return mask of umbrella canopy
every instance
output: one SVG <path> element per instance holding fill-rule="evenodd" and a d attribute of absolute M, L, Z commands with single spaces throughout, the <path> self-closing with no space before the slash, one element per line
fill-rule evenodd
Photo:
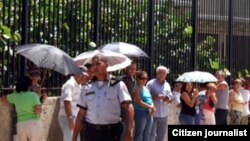
<path fill-rule="evenodd" d="M 130 58 L 149 58 L 149 57 L 143 50 L 136 46 L 135 45 L 122 42 L 115 42 L 113 43 L 107 44 L 100 47 L 97 49 L 104 50 L 109 50 L 115 52 L 120 53 Z"/>
<path fill-rule="evenodd" d="M 25 57 L 31 61 L 38 67 L 47 68 L 47 69 L 51 69 L 60 73 L 64 75 L 75 74 L 81 74 L 82 72 L 82 70 L 77 66 L 72 58 L 66 53 L 60 49 L 54 46 L 45 44 L 25 44 L 27 45 L 22 45 L 16 48 L 17 54 L 19 54 Z"/>
<path fill-rule="evenodd" d="M 193 71 L 191 72 L 187 72 L 183 74 L 180 76 L 179 77 L 176 81 L 185 82 L 194 82 L 203 83 L 210 82 L 214 82 L 218 81 L 216 77 L 210 73 L 209 72 L 197 71 Z"/>
<path fill-rule="evenodd" d="M 127 57 L 124 55 L 110 51 L 106 50 L 92 50 L 94 51 L 90 51 L 82 53 L 74 58 L 74 62 L 75 61 L 77 65 L 82 65 L 87 63 L 91 63 L 93 57 L 98 54 L 101 54 L 107 57 L 108 61 L 108 66 L 107 71 L 114 71 L 122 69 L 130 65 L 132 61 Z"/>

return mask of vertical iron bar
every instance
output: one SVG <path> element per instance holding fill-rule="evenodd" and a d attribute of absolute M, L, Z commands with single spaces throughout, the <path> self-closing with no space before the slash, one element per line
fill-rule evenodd
<path fill-rule="evenodd" d="M 48 28 L 47 33 L 48 31 L 47 35 L 48 34 L 47 36 L 48 44 L 51 44 L 51 36 L 50 38 L 51 34 L 51 30 L 52 31 L 54 30 L 50 28 L 52 28 L 52 25 L 51 20 L 52 22 L 51 17 L 51 4 L 52 4 L 51 0 L 49 0 L 48 7 L 48 15 L 46 15 L 48 18 Z"/>
<path fill-rule="evenodd" d="M 232 49 L 232 32 L 233 26 L 232 21 L 233 23 L 233 17 L 232 12 L 233 14 L 232 0 L 229 0 L 228 9 L 228 56 L 229 54 L 228 62 L 228 68 L 230 72 L 232 69 L 232 56 L 233 58 Z M 229 77 L 229 81 L 230 83 L 232 78 L 230 75 Z"/>
<path fill-rule="evenodd" d="M 33 12 L 33 26 L 31 22 L 30 25 L 31 23 L 31 27 L 33 27 L 33 35 L 30 35 L 33 37 L 33 41 L 38 42 L 39 40 L 40 39 L 36 38 L 36 31 L 37 33 L 36 26 L 36 8 L 37 10 L 36 0 L 32 0 L 34 1 L 30 3 L 32 4 L 30 4 L 32 8 L 33 9 L 29 11 L 32 12 Z M 32 16 L 32 13 L 31 14 Z"/>
<path fill-rule="evenodd" d="M 55 16 L 56 12 L 56 4 L 55 6 L 56 2 L 55 4 L 56 0 L 53 0 L 53 4 L 52 2 L 53 6 L 53 11 L 52 15 L 53 13 L 52 18 L 52 33 L 53 37 L 51 45 L 52 43 L 52 45 L 56 45 L 55 42 L 55 35 L 56 27 L 55 22 L 56 24 L 56 18 L 55 20 L 56 14 Z"/>
<path fill-rule="evenodd" d="M 28 42 L 28 30 L 27 30 L 29 26 L 28 27 L 29 19 L 28 21 L 29 13 L 29 0 L 23 0 L 22 6 L 21 21 L 21 35 L 22 39 L 21 40 L 21 45 L 27 44 Z M 21 57 L 20 66 L 20 76 L 24 76 L 26 72 L 25 69 L 25 68 L 27 64 L 27 60 L 23 57 Z"/>
<path fill-rule="evenodd" d="M 196 61 L 197 55 L 196 57 L 197 53 L 196 51 L 197 39 L 197 4 L 198 6 L 197 0 L 192 0 L 192 16 L 191 20 L 192 20 L 191 22 L 192 26 L 192 30 L 191 45 L 191 68 L 192 70 L 196 70 L 196 63 L 197 59 Z"/>
<path fill-rule="evenodd" d="M 68 18 L 67 18 L 69 22 L 67 23 L 70 25 L 69 40 L 70 38 L 69 45 L 69 49 L 70 51 L 67 50 L 66 52 L 71 56 L 73 52 L 73 38 L 74 24 L 73 26 L 74 21 L 73 21 L 75 14 L 74 16 L 74 11 L 73 4 L 74 0 L 69 0 L 68 3 L 68 8 L 71 9 L 67 12 L 68 14 L 67 13 Z"/>
<path fill-rule="evenodd" d="M 92 38 L 91 39 L 92 35 L 92 29 L 91 27 L 86 29 L 86 27 L 89 27 L 87 26 L 81 26 L 81 30 L 82 36 L 81 35 L 82 47 L 82 52 L 88 49 L 89 47 L 88 45 L 87 47 L 87 42 L 91 40 Z M 92 20 L 90 19 L 88 19 L 86 14 L 84 13 L 87 12 L 89 10 L 89 6 L 87 2 L 86 4 L 86 1 L 83 1 L 81 5 L 81 12 L 80 10 L 81 18 L 81 24 L 86 25 L 85 23 L 89 23 L 87 22 Z M 86 37 L 84 32 L 88 33 L 89 35 L 87 39 L 85 39 Z M 91 14 L 92 16 L 92 13 Z"/>
<path fill-rule="evenodd" d="M 12 64 L 11 68 L 12 66 L 12 70 L 11 74 L 12 72 L 12 77 L 11 84 L 14 85 L 14 81 L 16 77 L 16 70 L 15 72 L 16 68 L 16 64 L 17 64 L 15 60 L 15 58 L 13 55 L 11 59 Z M 14 11 L 14 22 L 13 31 L 15 31 L 20 28 L 18 26 L 17 23 L 17 17 L 16 19 L 17 15 L 17 8 L 15 8 Z M 17 7 L 17 2 L 18 1 L 14 0 L 14 7 Z M 12 47 L 14 47 L 16 46 L 12 44 L 12 46 L 11 44 L 12 49 L 15 49 Z"/>
<path fill-rule="evenodd" d="M 62 43 L 62 49 L 65 50 L 67 49 L 67 42 L 68 38 L 67 40 L 67 34 L 66 30 L 61 30 L 62 33 L 62 37 L 60 42 Z M 65 18 L 66 17 L 66 13 L 65 15 L 66 11 L 62 10 L 65 9 L 66 8 L 65 4 L 66 6 L 65 1 L 62 1 L 62 5 L 61 9 L 62 11 L 61 16 L 61 23 L 62 25 L 66 23 L 67 22 Z"/>
<path fill-rule="evenodd" d="M 150 60 L 150 68 L 148 68 L 148 73 L 150 77 L 150 78 L 154 76 L 154 69 L 153 71 L 155 59 L 154 54 L 154 13 L 155 1 L 153 0 L 149 0 L 148 4 L 149 10 L 148 15 L 149 19 L 148 28 L 148 53 L 151 59 Z"/>
<path fill-rule="evenodd" d="M 41 39 L 41 34 L 40 36 L 41 30 L 41 17 L 42 19 L 41 14 L 41 9 L 42 5 L 41 7 L 42 4 L 40 0 L 38 3 L 38 24 L 37 31 L 38 29 L 38 34 L 37 39 L 38 37 L 38 42 L 41 43 L 42 42 Z"/>
<path fill-rule="evenodd" d="M 3 85 L 5 80 L 3 76 L 4 74 L 4 64 L 3 66 L 4 62 L 4 55 L 5 55 L 4 51 L 1 52 L 1 56 L 0 63 L 3 65 L 0 66 L 1 68 L 1 78 L 0 78 L 2 82 Z M 5 8 L 3 5 L 1 12 L 0 10 L 0 15 L 1 13 L 2 17 L 0 17 L 1 19 L 0 20 L 0 24 L 3 25 L 4 25 L 4 20 L 5 14 L 4 10 L 5 12 Z M 5 0 L 3 0 L 2 3 L 4 6 L 5 4 Z M 2 96 L 3 92 L 1 94 L 0 92 L 1 95 L 0 96 Z"/>
<path fill-rule="evenodd" d="M 10 76 L 11 72 L 10 65 L 10 56 L 11 58 L 10 53 L 10 42 L 11 41 L 7 40 L 7 51 L 8 53 L 6 55 L 7 58 L 6 62 L 7 62 L 6 64 L 2 64 L 2 65 L 6 65 L 8 69 L 7 68 L 6 75 L 9 77 L 6 77 L 7 83 L 6 83 L 9 88 L 10 86 Z M 11 1 L 8 1 L 8 7 L 7 11 L 8 13 L 8 17 L 7 24 L 5 24 L 11 28 L 11 22 L 10 24 L 11 14 Z"/>
<path fill-rule="evenodd" d="M 82 31 L 82 26 L 79 25 L 83 25 L 85 24 L 81 24 L 82 20 L 81 17 L 82 19 L 82 10 L 81 12 L 82 1 L 80 0 L 78 5 L 77 8 L 78 8 L 77 13 L 79 17 L 76 21 L 77 21 L 76 25 L 78 25 L 77 28 L 78 32 L 79 30 L 78 35 L 78 47 L 77 45 L 78 48 L 77 50 L 79 54 L 80 53 L 82 52 L 82 45 L 83 47 L 81 37 L 82 32 L 81 29 Z M 75 55 L 77 55 L 76 53 Z"/>
<path fill-rule="evenodd" d="M 99 38 L 99 21 L 100 23 L 99 19 L 100 21 L 99 15 L 100 17 L 100 0 L 94 0 L 93 6 L 94 4 L 93 8 L 94 6 L 94 36 L 93 38 L 95 39 L 93 39 L 97 46 L 99 46 L 99 41 L 100 43 Z"/>
<path fill-rule="evenodd" d="M 46 28 L 46 12 L 45 8 L 46 4 L 46 1 L 44 1 L 43 4 L 44 5 L 43 10 L 44 8 L 43 13 L 43 24 L 42 22 L 43 28 L 43 36 L 42 40 L 43 38 L 42 42 L 44 43 L 46 39 L 47 35 L 46 31 L 47 33 Z"/>

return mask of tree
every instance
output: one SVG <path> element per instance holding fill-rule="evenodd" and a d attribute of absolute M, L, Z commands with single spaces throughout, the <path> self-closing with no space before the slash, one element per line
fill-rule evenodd
<path fill-rule="evenodd" d="M 2 57 L 0 59 L 0 78 L 1 76 L 0 83 L 0 88 L 2 88 L 4 84 L 10 86 L 11 84 L 4 80 L 12 78 L 12 79 L 14 78 L 16 74 L 14 73 L 10 73 L 14 71 L 12 66 L 13 66 L 14 60 L 15 57 L 13 48 L 20 42 L 21 38 L 20 34 L 16 31 L 5 25 L 4 24 L 2 20 L 0 23 L 0 53 Z M 0 2 L 0 19 L 4 19 L 7 17 L 3 17 L 3 12 L 2 14 L 3 8 L 3 4 L 4 3 Z M 14 20 L 12 19 L 14 18 L 10 18 L 10 21 Z"/>

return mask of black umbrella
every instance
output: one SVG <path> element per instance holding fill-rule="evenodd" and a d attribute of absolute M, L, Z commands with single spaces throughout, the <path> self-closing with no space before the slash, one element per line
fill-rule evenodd
<path fill-rule="evenodd" d="M 27 45 L 22 45 L 16 48 L 17 54 L 19 54 L 25 57 L 31 61 L 38 67 L 44 68 L 51 69 L 60 73 L 64 75 L 75 74 L 81 74 L 82 72 L 82 70 L 77 66 L 72 58 L 66 53 L 60 49 L 54 46 L 45 44 L 25 44 Z"/>
<path fill-rule="evenodd" d="M 114 43 L 107 44 L 100 47 L 97 49 L 104 50 L 109 50 L 115 52 L 120 53 L 130 58 L 149 58 L 149 57 L 143 50 L 136 46 L 135 45 L 122 42 L 112 42 Z"/>

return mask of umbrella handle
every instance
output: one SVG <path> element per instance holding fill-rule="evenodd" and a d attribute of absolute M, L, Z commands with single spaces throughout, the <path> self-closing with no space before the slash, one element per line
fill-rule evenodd
<path fill-rule="evenodd" d="M 42 79 L 41 83 L 40 84 L 41 88 L 42 87 L 45 80 L 45 78 L 48 72 L 48 69 L 45 69 Z"/>

